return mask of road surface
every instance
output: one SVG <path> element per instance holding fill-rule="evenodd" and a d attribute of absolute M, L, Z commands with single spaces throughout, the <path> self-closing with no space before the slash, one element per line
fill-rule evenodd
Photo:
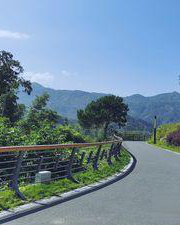
<path fill-rule="evenodd" d="M 137 164 L 135 169 L 129 176 L 105 188 L 67 202 L 21 218 L 5 223 L 8 225 L 87 225 L 180 225 L 180 155 L 171 152 L 160 150 L 142 142 L 126 142 L 125 144 L 137 159 Z"/>

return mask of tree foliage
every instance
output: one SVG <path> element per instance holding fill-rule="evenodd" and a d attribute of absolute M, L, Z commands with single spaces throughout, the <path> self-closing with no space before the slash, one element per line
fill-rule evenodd
<path fill-rule="evenodd" d="M 24 133 L 24 131 L 21 127 L 16 125 L 17 126 L 12 127 L 10 121 L 6 118 L 4 118 L 0 117 L 0 146 L 6 146 L 27 145 L 33 145 L 52 144 L 73 143 L 81 143 L 86 141 L 86 138 L 79 132 L 68 125 L 58 125 L 52 128 L 52 124 L 47 122 L 48 121 L 42 121 L 41 127 L 40 127 L 36 129 L 31 129 L 29 133 Z"/>
<path fill-rule="evenodd" d="M 11 53 L 4 51 L 0 51 L 0 114 L 2 117 L 6 117 L 10 119 L 11 123 L 16 121 L 22 116 L 23 112 L 24 109 L 22 105 L 18 105 L 17 100 L 18 100 L 17 93 L 18 90 L 20 86 L 22 87 L 24 91 L 28 94 L 30 94 L 32 90 L 31 83 L 30 81 L 26 81 L 24 78 L 19 76 L 24 71 L 22 66 L 21 66 L 19 61 L 13 59 L 13 55 Z"/>
<path fill-rule="evenodd" d="M 47 107 L 47 104 L 49 100 L 49 95 L 45 93 L 41 96 L 37 96 L 30 107 L 26 110 L 25 105 L 17 103 L 18 99 L 17 95 L 20 87 L 22 88 L 22 90 L 28 94 L 31 94 L 32 88 L 30 81 L 27 81 L 19 75 L 24 71 L 22 66 L 20 65 L 19 61 L 13 59 L 13 56 L 10 52 L 0 51 L 0 146 L 19 145 L 28 145 L 32 144 L 36 145 L 41 144 L 55 144 L 69 142 L 84 142 L 85 140 L 83 135 L 79 132 L 68 125 L 68 120 L 63 118 L 56 112 Z"/>
<path fill-rule="evenodd" d="M 26 132 L 24 133 L 30 133 L 31 130 L 36 130 L 42 127 L 43 124 L 44 126 L 44 123 L 52 125 L 50 126 L 52 127 L 59 123 L 62 118 L 62 117 L 57 114 L 58 113 L 52 110 L 47 107 L 47 103 L 49 100 L 49 95 L 46 93 L 45 93 L 41 96 L 37 96 L 33 102 L 32 105 L 27 112 L 24 119 L 23 120 L 19 122 L 19 126 Z"/>
<path fill-rule="evenodd" d="M 18 127 L 12 127 L 10 122 L 8 118 L 4 118 L 0 117 L 0 146 L 5 146 L 22 145 L 24 142 L 24 136 L 21 131 Z"/>
<path fill-rule="evenodd" d="M 109 96 L 102 97 L 95 101 L 93 101 L 89 104 L 87 106 L 84 110 L 78 110 L 77 115 L 80 125 L 85 128 L 103 128 L 104 130 L 104 138 L 106 138 L 109 125 L 112 123 L 116 123 L 119 127 L 119 128 L 125 126 L 125 125 L 127 121 L 126 119 L 128 110 L 128 106 L 123 102 L 123 98 L 117 96 L 111 95 Z"/>

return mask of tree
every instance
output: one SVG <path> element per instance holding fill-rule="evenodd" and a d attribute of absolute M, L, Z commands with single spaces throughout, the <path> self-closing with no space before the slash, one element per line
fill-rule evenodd
<path fill-rule="evenodd" d="M 60 122 L 62 120 L 61 116 L 58 115 L 57 112 L 56 112 L 52 110 L 47 107 L 47 103 L 49 100 L 49 95 L 46 93 L 45 93 L 41 96 L 36 96 L 35 100 L 32 102 L 32 106 L 31 106 L 26 114 L 25 118 L 21 121 L 20 120 L 19 125 L 25 132 L 26 133 L 30 133 L 30 131 L 35 129 L 36 130 L 42 127 L 43 124 L 45 123 L 50 125 L 53 126 Z"/>
<path fill-rule="evenodd" d="M 30 81 L 26 81 L 24 78 L 19 76 L 24 71 L 22 66 L 21 66 L 19 61 L 13 59 L 13 55 L 11 53 L 4 51 L 0 51 L 0 114 L 2 117 L 6 117 L 10 119 L 11 122 L 14 122 L 19 119 L 19 116 L 21 116 L 23 111 L 22 109 L 24 108 L 21 104 L 21 107 L 17 102 L 18 99 L 17 94 L 19 87 L 21 86 L 26 93 L 30 95 L 30 94 L 32 90 L 31 83 Z"/>
<path fill-rule="evenodd" d="M 107 134 L 108 128 L 111 123 L 115 123 L 120 127 L 118 128 L 125 126 L 125 125 L 127 121 L 126 119 L 128 110 L 128 105 L 127 105 L 123 102 L 123 98 L 117 96 L 111 95 L 109 96 L 102 97 L 95 101 L 93 101 L 87 105 L 87 107 L 83 110 L 78 110 L 77 114 L 78 120 L 81 126 L 85 128 L 103 128 L 104 132 L 104 136 L 105 140 L 107 138 Z"/>

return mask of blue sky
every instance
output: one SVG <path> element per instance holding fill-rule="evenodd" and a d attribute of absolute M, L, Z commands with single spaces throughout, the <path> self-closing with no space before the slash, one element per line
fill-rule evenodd
<path fill-rule="evenodd" d="M 82 90 L 117 94 L 123 96 L 139 93 L 148 96 L 166 92 L 179 91 L 178 76 L 180 73 L 180 13 L 179 15 L 180 4 L 180 0 L 71 0 L 0 0 L 1 13 L 0 16 L 0 49 L 12 52 L 15 58 L 19 60 L 25 69 L 25 77 L 49 87 L 60 89 Z"/>

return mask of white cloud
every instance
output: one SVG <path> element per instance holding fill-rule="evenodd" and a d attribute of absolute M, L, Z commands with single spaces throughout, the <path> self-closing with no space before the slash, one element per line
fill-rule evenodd
<path fill-rule="evenodd" d="M 26 79 L 31 81 L 32 82 L 36 82 L 48 87 L 52 86 L 52 84 L 54 80 L 54 76 L 48 72 L 41 73 L 37 72 L 38 73 L 30 72 L 25 72 L 23 77 Z"/>
<path fill-rule="evenodd" d="M 30 36 L 27 34 L 18 32 L 14 32 L 7 30 L 0 29 L 0 38 L 16 39 L 28 39 Z"/>
<path fill-rule="evenodd" d="M 61 72 L 61 76 L 62 75 L 66 77 L 68 77 L 78 75 L 78 73 L 76 72 L 70 72 L 66 70 L 62 70 Z"/>
<path fill-rule="evenodd" d="M 36 82 L 46 87 L 50 87 L 52 88 L 59 89 L 60 88 L 60 84 L 63 85 L 64 85 L 68 82 L 74 82 L 75 78 L 76 80 L 76 75 L 78 75 L 78 73 L 76 72 L 70 72 L 66 70 L 61 70 L 58 77 L 57 73 L 56 75 L 55 75 L 48 72 L 29 72 L 29 71 L 24 73 L 23 76 L 26 80 L 30 80 L 32 82 Z"/>

